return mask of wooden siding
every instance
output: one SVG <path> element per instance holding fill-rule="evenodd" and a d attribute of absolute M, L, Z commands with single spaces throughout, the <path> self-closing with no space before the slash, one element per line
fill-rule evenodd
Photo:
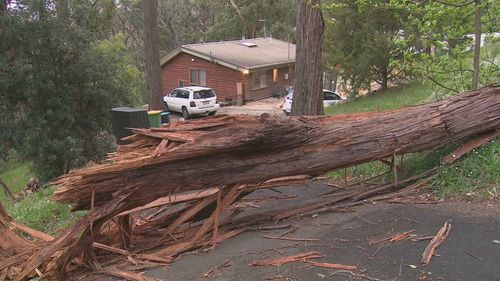
<path fill-rule="evenodd" d="M 244 94 L 245 100 L 257 100 L 267 98 L 293 84 L 293 78 L 294 70 L 293 66 L 280 68 L 278 71 L 278 81 L 273 82 L 272 77 L 272 69 L 268 70 L 269 74 L 267 81 L 267 87 L 256 90 L 252 90 L 252 73 L 248 74 L 244 74 L 241 72 L 185 53 L 181 53 L 164 65 L 161 70 L 163 93 L 166 95 L 179 86 L 179 80 L 184 81 L 184 86 L 196 86 L 190 84 L 189 73 L 190 69 L 198 69 L 206 71 L 206 87 L 213 88 L 220 101 L 232 101 L 236 102 L 237 84 L 239 82 L 243 84 Z M 285 73 L 289 73 L 289 80 L 284 80 Z"/>

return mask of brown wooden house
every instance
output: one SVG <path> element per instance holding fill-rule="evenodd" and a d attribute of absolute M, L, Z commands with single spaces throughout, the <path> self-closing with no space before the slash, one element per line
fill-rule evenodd
<path fill-rule="evenodd" d="M 161 62 L 162 84 L 164 95 L 168 94 L 175 88 L 189 86 L 205 86 L 214 89 L 220 101 L 255 100 L 264 99 L 283 92 L 286 87 L 293 85 L 293 81 L 295 58 L 295 45 L 290 43 L 270 38 L 257 38 L 252 39 L 184 45 L 168 55 Z"/>

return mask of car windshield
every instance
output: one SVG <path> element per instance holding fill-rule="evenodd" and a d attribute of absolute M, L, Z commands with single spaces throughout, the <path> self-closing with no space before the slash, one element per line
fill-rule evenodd
<path fill-rule="evenodd" d="M 204 99 L 211 98 L 215 97 L 215 95 L 214 91 L 210 89 L 211 90 L 202 90 L 194 92 L 193 97 L 195 99 Z"/>

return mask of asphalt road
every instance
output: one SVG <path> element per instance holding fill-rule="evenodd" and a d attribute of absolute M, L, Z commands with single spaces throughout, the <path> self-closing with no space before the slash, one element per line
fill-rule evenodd
<path fill-rule="evenodd" d="M 146 275 L 163 280 L 177 281 L 196 280 L 234 281 L 267 280 L 404 280 L 500 281 L 500 245 L 492 242 L 500 239 L 500 204 L 496 202 L 470 204 L 463 202 L 443 202 L 435 205 L 400 205 L 380 203 L 359 207 L 350 211 L 341 213 L 330 213 L 287 220 L 279 224 L 291 224 L 297 229 L 292 233 L 286 234 L 285 237 L 306 238 L 319 240 L 306 242 L 284 241 L 264 238 L 263 235 L 279 235 L 287 230 L 255 231 L 242 234 L 220 244 L 214 252 L 196 253 L 183 256 L 169 267 L 156 268 L 148 271 Z M 370 239 L 387 237 L 394 234 L 414 229 L 416 235 L 435 235 L 446 220 L 451 220 L 452 230 L 447 240 L 438 249 L 428 266 L 420 266 L 421 256 L 430 240 L 415 242 L 410 240 L 384 245 L 369 245 Z M 305 263 L 291 263 L 276 267 L 253 267 L 248 265 L 254 261 L 302 253 L 316 250 L 326 257 L 314 261 L 356 265 L 362 271 L 354 275 L 348 272 L 308 266 L 304 267 Z M 299 194 L 299 198 L 268 202 L 258 210 L 270 208 L 285 208 L 323 192 L 329 187 L 315 182 L 302 187 L 285 187 L 279 189 L 285 194 Z M 227 260 L 229 266 L 225 267 L 213 277 L 206 279 L 203 274 Z M 264 195 L 257 193 L 256 198 Z"/>

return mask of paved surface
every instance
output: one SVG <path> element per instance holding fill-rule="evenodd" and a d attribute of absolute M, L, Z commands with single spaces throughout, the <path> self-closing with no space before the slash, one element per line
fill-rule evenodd
<path fill-rule="evenodd" d="M 312 242 L 299 242 L 265 239 L 262 235 L 280 235 L 287 230 L 260 231 L 248 232 L 228 240 L 218 246 L 215 252 L 211 252 L 186 255 L 182 257 L 168 268 L 158 268 L 147 271 L 146 275 L 170 281 L 205 280 L 202 274 L 228 259 L 230 266 L 224 268 L 221 274 L 208 279 L 217 281 L 252 280 L 407 280 L 500 281 L 500 245 L 491 241 L 500 239 L 500 206 L 499 202 L 476 204 L 470 204 L 462 202 L 449 202 L 432 205 L 410 205 L 376 204 L 360 207 L 344 213 L 332 213 L 287 220 L 279 224 L 292 224 L 297 230 L 285 236 L 290 237 L 320 239 Z M 434 235 L 446 220 L 450 220 L 453 227 L 449 237 L 437 251 L 438 256 L 433 257 L 430 264 L 424 267 L 419 264 L 421 255 L 430 240 L 415 242 L 409 240 L 381 247 L 379 245 L 369 246 L 369 240 L 375 238 L 384 238 L 396 233 L 413 230 L 419 235 Z M 293 263 L 275 267 L 252 267 L 247 265 L 256 260 L 273 258 L 300 253 L 307 251 L 320 251 L 325 257 L 316 261 L 354 265 L 363 270 L 362 277 L 347 272 L 311 267 L 303 267 L 304 263 Z M 301 187 L 285 187 L 280 189 L 283 193 L 300 195 L 300 199 L 279 200 L 270 202 L 254 211 L 261 211 L 268 208 L 284 208 L 292 205 L 296 205 L 325 191 L 328 187 L 317 182 Z M 261 197 L 265 194 L 258 193 L 252 196 Z M 280 276 L 284 278 L 265 279 Z"/>

